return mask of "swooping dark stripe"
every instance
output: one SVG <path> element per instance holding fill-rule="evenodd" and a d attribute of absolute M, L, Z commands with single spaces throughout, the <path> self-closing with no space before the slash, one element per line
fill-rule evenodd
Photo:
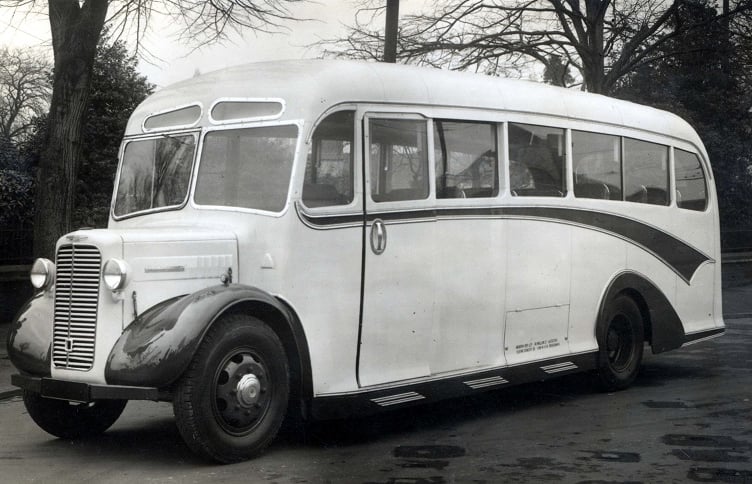
<path fill-rule="evenodd" d="M 537 218 L 571 223 L 589 227 L 617 235 L 653 253 L 688 283 L 700 265 L 709 260 L 709 257 L 688 244 L 659 229 L 633 219 L 614 214 L 578 209 L 550 207 L 506 207 L 456 208 L 419 210 L 377 213 L 368 213 L 367 218 L 368 223 L 377 218 L 386 221 L 421 221 L 445 217 L 458 217 Z M 360 216 L 311 217 L 299 211 L 300 216 L 312 225 L 324 227 L 343 223 L 343 217 L 354 223 Z"/>

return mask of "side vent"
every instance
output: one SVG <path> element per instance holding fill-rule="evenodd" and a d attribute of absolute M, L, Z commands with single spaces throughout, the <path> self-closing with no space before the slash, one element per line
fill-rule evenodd
<path fill-rule="evenodd" d="M 407 392 L 399 394 L 376 398 L 372 399 L 373 402 L 383 407 L 386 407 L 425 399 L 424 395 L 414 392 Z"/>
<path fill-rule="evenodd" d="M 503 385 L 509 383 L 508 381 L 500 376 L 495 376 L 476 380 L 466 381 L 462 383 L 473 389 L 477 389 L 486 388 Z"/>
<path fill-rule="evenodd" d="M 571 362 L 565 362 L 541 367 L 543 371 L 549 374 L 554 374 L 558 373 L 573 370 L 577 370 L 578 366 Z"/>

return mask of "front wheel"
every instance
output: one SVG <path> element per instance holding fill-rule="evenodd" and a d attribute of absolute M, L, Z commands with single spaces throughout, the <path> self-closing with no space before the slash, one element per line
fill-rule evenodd
<path fill-rule="evenodd" d="M 119 417 L 127 404 L 127 400 L 100 400 L 89 403 L 79 403 L 45 398 L 38 393 L 25 390 L 23 394 L 23 400 L 28 413 L 37 425 L 47 432 L 57 437 L 65 439 L 74 439 L 95 436 L 105 432 Z"/>
<path fill-rule="evenodd" d="M 259 319 L 243 314 L 229 314 L 217 321 L 208 332 L 188 369 L 177 386 L 173 401 L 174 411 L 178 428 L 185 441 L 194 452 L 213 460 L 225 463 L 235 462 L 253 457 L 265 449 L 275 437 L 285 416 L 289 393 L 289 372 L 284 348 L 276 334 Z"/>
<path fill-rule="evenodd" d="M 616 391 L 625 389 L 632 384 L 636 377 L 642 360 L 644 344 L 643 323 L 642 314 L 633 299 L 625 295 L 620 295 L 615 298 L 604 311 L 601 328 L 602 333 L 599 339 L 599 348 L 598 379 L 601 388 L 606 391 Z"/>

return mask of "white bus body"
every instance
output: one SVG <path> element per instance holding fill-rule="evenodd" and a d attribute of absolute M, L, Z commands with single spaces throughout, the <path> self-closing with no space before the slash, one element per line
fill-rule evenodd
<path fill-rule="evenodd" d="M 622 101 L 539 84 L 421 68 L 340 61 L 297 61 L 253 64 L 202 75 L 156 92 L 135 110 L 126 129 L 108 229 L 78 231 L 60 238 L 56 261 L 37 261 L 34 271 L 40 290 L 15 321 L 8 346 L 32 417 L 53 435 L 70 436 L 104 430 L 115 420 L 126 399 L 174 400 L 180 430 L 193 450 L 220 461 L 235 461 L 259 452 L 272 440 L 288 407 L 321 417 L 370 412 L 593 369 L 607 389 L 626 388 L 637 374 L 644 340 L 658 353 L 723 333 L 718 205 L 709 160 L 697 133 L 685 122 L 672 114 Z M 61 429 L 46 416 L 64 400 L 93 403 L 103 414 Z"/>

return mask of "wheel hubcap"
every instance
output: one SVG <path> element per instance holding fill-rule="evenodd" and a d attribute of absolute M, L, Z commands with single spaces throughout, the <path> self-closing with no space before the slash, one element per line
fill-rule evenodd
<path fill-rule="evenodd" d="M 236 395 L 238 403 L 245 408 L 251 408 L 259 399 L 261 391 L 261 382 L 255 374 L 250 373 L 243 376 L 238 383 L 236 390 L 237 394 Z"/>
<path fill-rule="evenodd" d="M 249 432 L 259 423 L 269 407 L 270 401 L 270 396 L 268 376 L 266 368 L 262 361 L 246 350 L 241 350 L 227 357 L 219 367 L 215 377 L 213 409 L 218 422 L 228 432 L 234 434 L 241 434 Z"/>

